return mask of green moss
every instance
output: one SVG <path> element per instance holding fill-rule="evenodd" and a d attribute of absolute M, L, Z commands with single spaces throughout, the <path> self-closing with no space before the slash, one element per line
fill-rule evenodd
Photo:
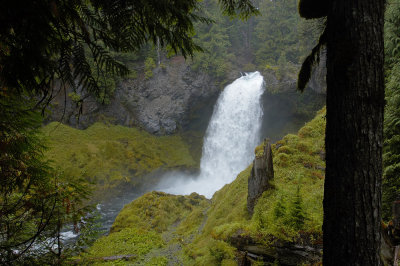
<path fill-rule="evenodd" d="M 220 225 L 233 223 L 238 222 L 243 222 L 250 218 L 247 211 L 247 195 L 248 179 L 252 166 L 251 164 L 247 169 L 240 173 L 236 179 L 230 184 L 225 185 L 223 188 L 215 193 L 212 199 L 212 205 L 208 213 L 208 218 L 204 228 L 204 233 L 208 234 L 212 233 L 214 228 Z"/>
<path fill-rule="evenodd" d="M 277 149 L 277 153 L 280 154 L 278 153 L 293 154 L 294 152 L 294 150 L 290 147 L 286 145 L 285 145 L 283 146 L 282 146 Z"/>
<path fill-rule="evenodd" d="M 98 239 L 90 249 L 83 257 L 83 261 L 94 261 L 99 260 L 103 257 L 106 257 L 120 255 L 136 255 L 129 261 L 133 262 L 141 259 L 153 249 L 162 247 L 165 244 L 160 235 L 152 231 L 143 230 L 136 228 L 126 228 L 118 232 L 110 234 L 109 236 Z"/>
<path fill-rule="evenodd" d="M 209 206 L 208 200 L 203 196 L 193 193 L 188 196 L 178 196 L 160 192 L 150 192 L 126 205 L 125 205 L 117 217 L 110 231 L 113 232 L 117 232 L 127 228 L 135 227 L 145 230 L 153 230 L 159 233 L 166 231 L 169 227 L 175 223 L 181 223 L 183 219 L 192 218 L 190 215 L 193 211 L 202 211 Z"/>
<path fill-rule="evenodd" d="M 180 235 L 186 237 L 199 233 L 199 225 L 203 222 L 206 217 L 206 213 L 205 208 L 197 208 L 193 210 L 190 213 L 179 225 L 176 232 Z"/>
<path fill-rule="evenodd" d="M 235 248 L 222 240 L 228 240 L 228 237 L 239 230 L 247 230 L 246 222 L 251 218 L 247 212 L 247 183 L 251 168 L 251 164 L 247 169 L 240 173 L 236 179 L 230 184 L 225 185 L 223 188 L 215 193 L 212 199 L 212 203 L 207 213 L 207 218 L 202 229 L 192 242 L 183 249 L 187 264 L 192 265 L 236 265 L 233 259 Z"/>
<path fill-rule="evenodd" d="M 165 257 L 152 257 L 150 261 L 146 263 L 146 266 L 164 266 L 168 265 L 168 259 Z"/>
<path fill-rule="evenodd" d="M 324 174 L 325 163 L 322 156 L 324 148 L 325 110 L 321 110 L 313 120 L 300 130 L 298 135 L 288 135 L 272 146 L 275 176 L 270 188 L 257 201 L 252 218 L 247 211 L 247 185 L 252 165 L 239 174 L 235 180 L 215 193 L 211 202 L 196 194 L 188 196 L 178 196 L 157 192 L 151 192 L 127 205 L 121 212 L 114 223 L 110 236 L 104 238 L 104 243 L 114 234 L 126 231 L 128 227 L 155 233 L 164 238 L 164 246 L 161 250 L 178 245 L 182 248 L 182 252 L 178 252 L 179 260 L 185 265 L 236 265 L 235 258 L 236 249 L 231 243 L 234 236 L 250 237 L 257 243 L 261 245 L 270 245 L 272 240 L 301 241 L 305 236 L 310 241 L 320 241 L 322 233 L 322 206 Z M 156 252 L 161 248 L 154 244 L 151 256 L 159 257 L 162 252 Z M 263 152 L 263 144 L 256 148 L 255 153 Z"/>
<path fill-rule="evenodd" d="M 287 135 L 273 147 L 273 155 L 275 176 L 273 182 L 274 189 L 265 192 L 258 201 L 255 207 L 255 212 L 251 221 L 251 225 L 254 231 L 264 236 L 260 238 L 268 239 L 272 236 L 282 239 L 292 240 L 299 236 L 299 229 L 296 223 L 292 223 L 293 214 L 296 210 L 299 216 L 304 215 L 304 223 L 301 227 L 303 232 L 322 235 L 322 206 L 324 174 L 325 163 L 320 155 L 324 150 L 325 120 L 325 109 L 322 109 L 313 120 L 300 129 L 298 135 Z M 301 215 L 299 215 L 299 207 L 302 211 Z"/>
<path fill-rule="evenodd" d="M 104 190 L 128 184 L 133 185 L 142 182 L 141 177 L 148 173 L 157 169 L 186 168 L 193 168 L 197 165 L 190 154 L 187 146 L 180 136 L 154 136 L 142 130 L 134 128 L 96 123 L 85 130 L 80 130 L 58 123 L 53 122 L 46 126 L 41 131 L 50 138 L 50 148 L 46 156 L 53 161 L 54 166 L 73 176 L 82 176 L 97 185 L 97 190 Z"/>
<path fill-rule="evenodd" d="M 189 150 L 190 154 L 196 163 L 197 163 L 196 168 L 200 168 L 200 159 L 201 161 L 203 143 L 204 133 L 202 130 L 192 130 L 188 131 L 184 131 L 181 135 L 184 142 L 187 143 Z"/>
<path fill-rule="evenodd" d="M 274 161 L 274 165 L 282 167 L 287 167 L 289 165 L 290 157 L 288 154 L 284 153 L 279 153 L 276 155 L 276 159 Z"/>
<path fill-rule="evenodd" d="M 250 232 L 250 229 L 242 222 L 231 222 L 233 223 L 228 223 L 224 224 L 214 227 L 212 231 L 211 236 L 216 239 L 220 239 L 225 241 L 229 241 L 229 237 L 238 233 L 239 232 L 241 232 L 241 234 L 245 234 Z"/>
<path fill-rule="evenodd" d="M 81 95 L 80 95 L 75 92 L 72 92 L 68 94 L 68 98 L 69 96 L 74 103 L 79 103 L 77 102 L 81 101 Z"/>
<path fill-rule="evenodd" d="M 227 243 L 223 241 L 214 239 L 209 236 L 204 237 L 194 240 L 193 244 L 188 246 L 184 248 L 185 255 L 187 256 L 186 265 L 237 265 L 237 262 L 235 262 L 235 253 L 236 249 Z"/>
<path fill-rule="evenodd" d="M 194 234 L 198 234 L 200 227 L 207 209 L 211 203 L 203 196 L 193 193 L 188 196 L 182 196 L 172 195 L 161 192 L 149 192 L 125 206 L 116 219 L 110 231 L 109 235 L 101 238 L 91 247 L 87 255 L 85 255 L 86 260 L 112 255 L 125 255 L 134 254 L 138 256 L 132 260 L 141 262 L 147 265 L 167 265 L 168 259 L 164 256 L 166 252 L 177 258 L 179 257 L 179 248 L 174 247 L 183 245 L 191 241 Z M 140 245 L 138 241 L 142 241 Z"/>
<path fill-rule="evenodd" d="M 264 145 L 258 145 L 255 149 L 255 150 L 254 152 L 256 157 L 260 157 L 264 155 Z"/>
<path fill-rule="evenodd" d="M 324 170 L 325 164 L 320 155 L 324 149 L 325 119 L 325 109 L 317 113 L 317 117 L 305 125 L 305 129 L 301 129 L 298 135 L 289 134 L 272 146 L 275 176 L 271 184 L 273 188 L 264 192 L 257 202 L 253 217 L 249 216 L 247 212 L 247 184 L 250 174 L 251 164 L 246 170 L 239 174 L 235 181 L 225 186 L 213 195 L 211 207 L 207 214 L 207 219 L 203 231 L 184 250 L 190 265 L 211 265 L 216 263 L 222 252 L 229 254 L 229 248 L 218 249 L 221 251 L 211 253 L 208 248 L 216 246 L 215 242 L 222 241 L 230 248 L 234 248 L 229 245 L 231 236 L 239 235 L 247 235 L 260 244 L 269 245 L 273 239 L 278 240 L 297 241 L 301 233 L 318 242 L 322 234 L 322 207 Z M 256 154 L 263 152 L 263 144 L 254 149 Z"/>

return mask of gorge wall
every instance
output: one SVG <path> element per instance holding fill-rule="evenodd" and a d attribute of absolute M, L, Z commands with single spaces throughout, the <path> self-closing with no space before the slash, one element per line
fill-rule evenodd
<path fill-rule="evenodd" d="M 105 121 L 130 127 L 134 126 L 143 128 L 150 133 L 158 135 L 166 135 L 174 133 L 180 128 L 187 126 L 193 113 L 202 112 L 203 108 L 212 109 L 221 88 L 217 87 L 209 75 L 202 73 L 194 73 L 182 57 L 178 56 L 167 61 L 160 67 L 153 69 L 153 77 L 147 80 L 142 73 L 137 79 L 127 79 L 120 82 L 108 104 L 100 104 L 94 97 L 81 95 L 84 99 L 78 121 L 79 108 L 77 108 L 75 102 L 68 96 L 69 92 L 59 93 L 52 103 L 53 107 L 48 121 L 59 121 L 78 128 L 83 129 L 98 121 Z"/>
<path fill-rule="evenodd" d="M 80 129 L 84 129 L 96 122 L 106 122 L 131 127 L 138 127 L 156 135 L 168 135 L 179 131 L 193 130 L 204 134 L 213 110 L 217 98 L 223 87 L 211 74 L 192 70 L 189 64 L 181 57 L 177 56 L 169 59 L 165 59 L 162 65 L 153 69 L 153 77 L 146 79 L 144 73 L 140 73 L 136 79 L 126 79 L 119 83 L 108 105 L 99 102 L 92 96 L 80 95 L 84 99 L 78 121 L 79 110 L 72 98 L 68 94 L 72 91 L 60 92 L 52 102 L 52 112 L 46 121 L 61 121 L 66 124 Z M 264 113 L 262 129 L 262 137 L 268 137 L 274 142 L 285 134 L 296 131 L 307 121 L 324 105 L 326 92 L 324 59 L 322 55 L 320 66 L 316 67 L 308 87 L 303 94 L 296 91 L 297 69 L 288 69 L 287 74 L 279 79 L 274 71 L 265 70 L 261 72 L 265 79 L 266 91 L 262 97 L 262 102 Z M 229 82 L 235 80 L 240 74 L 240 66 L 226 75 Z"/>

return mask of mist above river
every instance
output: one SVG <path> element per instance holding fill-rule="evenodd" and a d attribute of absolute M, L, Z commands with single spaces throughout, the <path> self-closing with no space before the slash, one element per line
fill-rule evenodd
<path fill-rule="evenodd" d="M 197 175 L 189 175 L 179 172 L 171 172 L 164 175 L 159 184 L 155 189 L 169 193 L 185 195 L 195 192 L 204 195 L 210 199 L 214 193 L 228 183 L 232 182 L 240 172 L 250 164 L 254 157 L 254 148 L 260 143 L 260 131 L 263 113 L 260 99 L 264 91 L 264 81 L 262 75 L 258 72 L 246 73 L 246 74 L 227 86 L 218 98 L 216 105 L 205 135 L 200 166 L 200 173 Z"/>

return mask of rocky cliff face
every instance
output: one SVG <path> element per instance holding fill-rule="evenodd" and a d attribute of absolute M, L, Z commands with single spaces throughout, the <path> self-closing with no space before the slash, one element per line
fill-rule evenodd
<path fill-rule="evenodd" d="M 322 94 L 326 94 L 326 87 L 327 89 L 326 80 L 326 76 L 327 72 L 326 65 L 326 50 L 325 50 L 321 52 L 320 57 L 320 61 L 318 65 L 319 66 L 314 67 L 311 78 L 308 84 L 309 89 L 310 88 L 317 93 Z"/>
<path fill-rule="evenodd" d="M 130 127 L 134 126 L 142 128 L 153 134 L 160 135 L 172 134 L 180 129 L 194 130 L 204 134 L 216 100 L 223 87 L 216 82 L 208 73 L 194 72 L 185 61 L 183 57 L 174 57 L 170 59 L 165 59 L 163 67 L 158 67 L 153 70 L 153 78 L 145 79 L 143 73 L 139 73 L 139 78 L 125 80 L 119 84 L 109 104 L 105 105 L 98 102 L 92 97 L 81 96 L 84 100 L 78 122 L 77 115 L 79 110 L 73 100 L 68 95 L 70 91 L 62 92 L 54 99 L 52 111 L 48 121 L 60 121 L 74 127 L 83 129 L 98 121 L 109 122 Z M 262 133 L 264 137 L 270 137 L 273 141 L 279 139 L 284 135 L 290 132 L 294 132 L 313 116 L 325 103 L 326 84 L 325 79 L 325 58 L 322 54 L 320 65 L 314 69 L 313 75 L 308 87 L 301 96 L 296 90 L 297 69 L 288 69 L 289 74 L 279 81 L 275 73 L 266 71 L 262 72 L 266 85 L 266 91 L 262 97 L 264 113 Z M 236 69 L 227 74 L 227 79 L 230 83 L 240 76 L 240 69 Z"/>
<path fill-rule="evenodd" d="M 300 68 L 300 65 L 288 65 L 285 75 L 278 80 L 277 73 L 272 70 L 266 70 L 262 72 L 265 80 L 266 86 L 268 91 L 275 93 L 284 93 L 289 92 L 296 91 L 297 87 L 297 79 Z M 320 55 L 320 59 L 319 64 L 313 67 L 311 77 L 306 87 L 305 91 L 310 91 L 313 93 L 326 95 L 326 83 L 326 51 L 322 51 Z"/>
<path fill-rule="evenodd" d="M 262 151 L 256 151 L 256 156 L 253 162 L 253 165 L 250 176 L 248 180 L 248 188 L 247 207 L 248 211 L 252 216 L 256 202 L 256 201 L 262 194 L 266 190 L 270 187 L 269 183 L 274 177 L 272 154 L 271 146 L 268 141 L 264 146 Z"/>
<path fill-rule="evenodd" d="M 88 97 L 84 100 L 78 122 L 77 115 L 79 111 L 71 98 L 63 95 L 68 95 L 68 91 L 57 96 L 53 102 L 52 114 L 48 120 L 52 120 L 61 121 L 72 126 L 79 128 L 85 128 L 97 121 L 107 121 L 126 126 L 139 126 L 151 133 L 159 135 L 171 134 L 188 123 L 193 112 L 211 103 L 211 109 L 220 90 L 214 83 L 210 76 L 204 73 L 197 73 L 193 72 L 182 57 L 175 57 L 165 63 L 165 66 L 154 69 L 152 78 L 147 80 L 143 77 L 125 80 L 118 85 L 109 105 L 99 104 L 93 97 Z"/>
<path fill-rule="evenodd" d="M 295 67 L 291 66 L 294 69 L 288 69 L 286 75 L 279 81 L 275 72 L 271 71 L 264 71 L 263 74 L 266 86 L 266 90 L 262 97 L 264 116 L 263 114 L 262 137 L 267 137 L 273 141 L 277 141 L 287 134 L 295 132 L 304 125 L 305 121 L 309 121 L 315 116 L 315 112 L 323 107 L 326 101 L 326 56 L 322 53 L 320 57 L 320 64 L 314 67 L 311 78 L 306 89 L 301 93 L 296 89 L 297 81 L 297 77 L 300 66 Z"/>

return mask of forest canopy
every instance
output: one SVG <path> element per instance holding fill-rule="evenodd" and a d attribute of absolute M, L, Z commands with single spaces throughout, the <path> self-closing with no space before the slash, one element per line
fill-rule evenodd
<path fill-rule="evenodd" d="M 192 39 L 195 22 L 210 23 L 210 19 L 202 15 L 198 0 L 141 0 L 119 1 L 97 0 L 84 1 L 80 0 L 66 0 L 24 1 L 19 0 L 3 2 L 0 12 L 0 165 L 1 186 L 0 195 L 0 264 L 22 263 L 25 259 L 33 263 L 40 263 L 40 259 L 52 264 L 58 263 L 61 258 L 60 233 L 63 224 L 70 222 L 77 224 L 88 211 L 82 203 L 88 196 L 88 186 L 78 177 L 65 177 L 63 173 L 51 168 L 49 162 L 44 159 L 45 144 L 38 131 L 42 121 L 38 111 L 44 111 L 55 94 L 66 86 L 75 90 L 80 87 L 97 97 L 108 94 L 99 86 L 101 77 L 106 73 L 114 75 L 126 75 L 128 71 L 127 67 L 112 56 L 111 52 L 136 52 L 148 42 L 159 43 L 186 57 L 201 49 Z M 219 4 L 224 14 L 246 18 L 258 12 L 249 0 L 220 0 Z M 54 246 L 58 251 L 54 253 Z"/>
<path fill-rule="evenodd" d="M 0 15 L 0 33 L 1 39 L 0 56 L 1 73 L 0 77 L 2 92 L 21 94 L 25 92 L 31 95 L 42 96 L 42 102 L 51 99 L 54 86 L 59 82 L 63 85 L 74 87 L 81 86 L 95 95 L 99 95 L 98 77 L 90 67 L 87 59 L 90 57 L 94 60 L 97 72 L 124 75 L 128 74 L 128 69 L 110 55 L 110 51 L 136 52 L 147 42 L 160 42 L 162 46 L 169 46 L 174 52 L 178 52 L 185 56 L 191 56 L 196 51 L 203 50 L 191 39 L 194 32 L 193 22 L 208 23 L 212 21 L 201 14 L 199 2 L 195 0 L 110 1 L 98 0 L 87 1 L 75 0 L 61 1 L 50 0 L 46 1 L 7 1 L 2 7 Z M 222 0 L 218 2 L 226 15 L 246 17 L 257 12 L 256 8 L 247 0 L 228 1 Z"/>

